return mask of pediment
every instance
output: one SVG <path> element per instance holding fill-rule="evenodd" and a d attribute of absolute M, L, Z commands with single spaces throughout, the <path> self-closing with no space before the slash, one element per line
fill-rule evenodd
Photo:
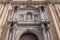
<path fill-rule="evenodd" d="M 20 9 L 38 9 L 36 7 L 32 6 L 26 6 L 22 8 Z"/>

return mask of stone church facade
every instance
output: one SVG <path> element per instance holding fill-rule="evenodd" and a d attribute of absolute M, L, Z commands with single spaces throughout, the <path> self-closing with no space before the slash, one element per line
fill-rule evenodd
<path fill-rule="evenodd" d="M 54 0 L 56 1 L 52 0 L 8 0 L 10 1 L 6 0 L 2 0 L 0 3 L 0 10 L 1 8 L 0 13 L 0 40 L 60 40 L 60 0 Z"/>

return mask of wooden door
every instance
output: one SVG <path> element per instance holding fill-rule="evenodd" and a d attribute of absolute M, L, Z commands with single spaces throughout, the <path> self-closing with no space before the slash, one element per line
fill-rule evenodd
<path fill-rule="evenodd" d="M 37 36 L 31 33 L 26 33 L 28 34 L 23 34 L 20 38 L 19 40 L 38 40 Z"/>

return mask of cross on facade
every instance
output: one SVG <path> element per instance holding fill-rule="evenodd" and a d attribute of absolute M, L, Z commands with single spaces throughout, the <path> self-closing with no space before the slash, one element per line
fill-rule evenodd
<path fill-rule="evenodd" d="M 32 0 L 28 0 L 28 5 L 29 7 Z"/>
<path fill-rule="evenodd" d="M 29 0 L 27 1 L 31 1 L 33 0 Z"/>

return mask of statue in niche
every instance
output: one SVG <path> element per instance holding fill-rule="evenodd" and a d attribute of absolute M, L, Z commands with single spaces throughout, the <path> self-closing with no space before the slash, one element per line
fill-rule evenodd
<path fill-rule="evenodd" d="M 26 16 L 27 21 L 31 21 L 32 20 L 32 16 L 31 12 L 29 12 L 26 14 L 27 18 Z"/>
<path fill-rule="evenodd" d="M 14 13 L 17 12 L 18 8 L 18 6 L 14 6 Z"/>
<path fill-rule="evenodd" d="M 37 21 L 38 20 L 38 16 L 36 15 L 34 15 L 34 20 Z"/>
<path fill-rule="evenodd" d="M 45 9 L 44 8 L 46 7 L 42 6 L 41 5 L 41 9 L 44 13 Z"/>
<path fill-rule="evenodd" d="M 23 21 L 24 19 L 24 15 L 20 15 L 20 20 Z"/>

